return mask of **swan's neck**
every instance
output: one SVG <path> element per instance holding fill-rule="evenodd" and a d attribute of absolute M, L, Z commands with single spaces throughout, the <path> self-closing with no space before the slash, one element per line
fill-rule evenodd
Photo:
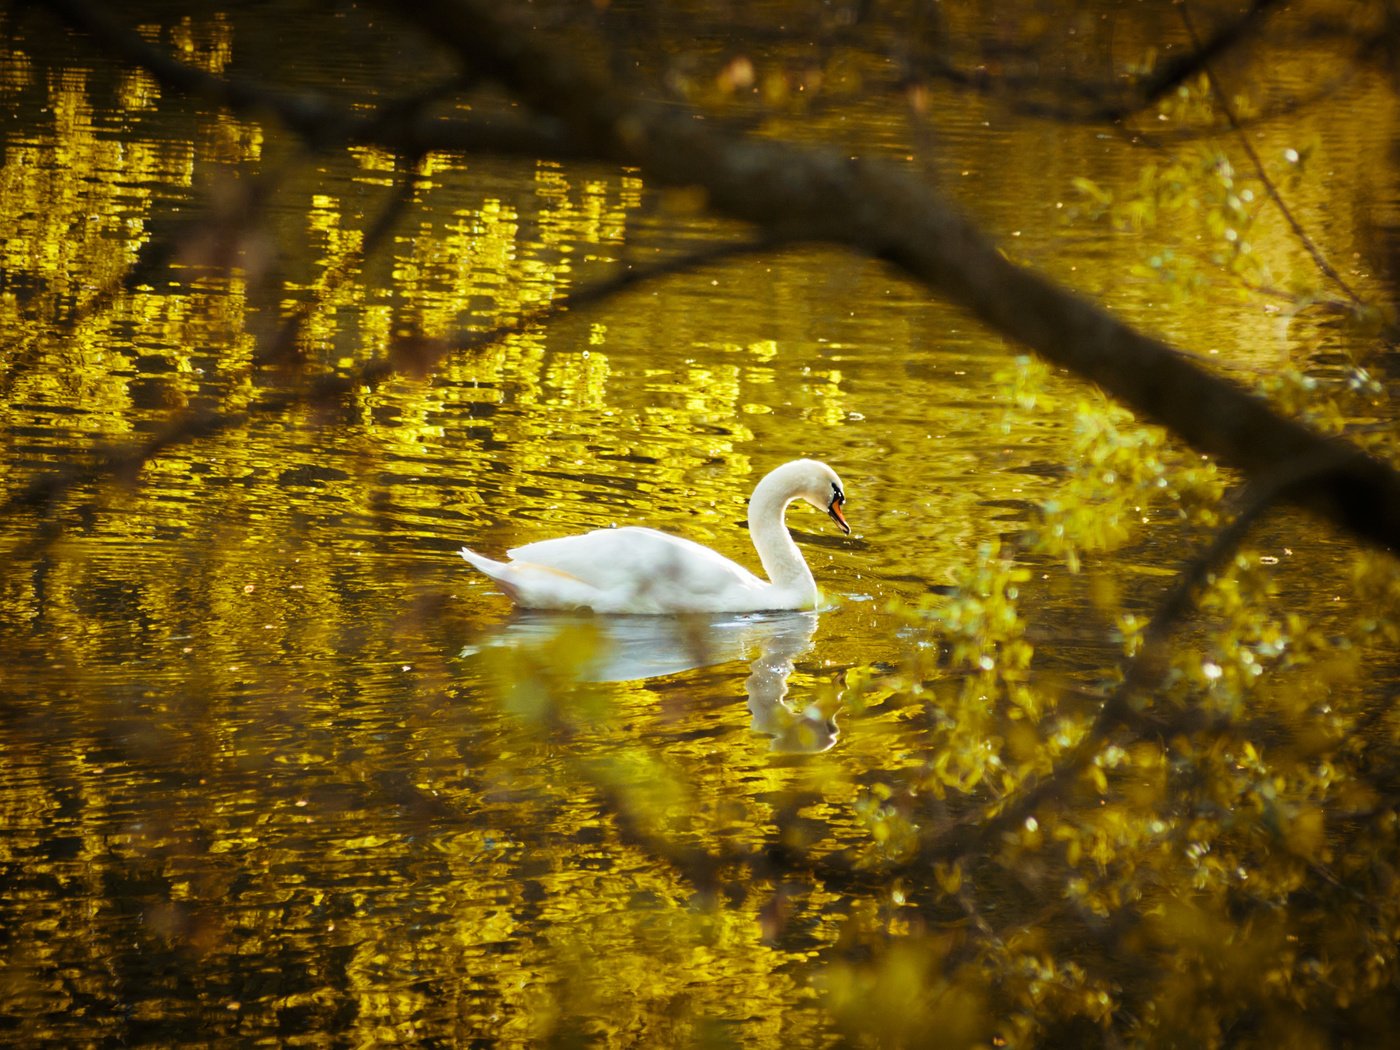
<path fill-rule="evenodd" d="M 785 591 L 796 591 L 816 602 L 817 592 L 815 581 L 802 555 L 790 536 L 784 520 L 786 508 L 796 496 L 783 481 L 771 475 L 762 480 L 755 490 L 749 504 L 748 523 L 752 541 L 764 569 L 773 585 Z"/>

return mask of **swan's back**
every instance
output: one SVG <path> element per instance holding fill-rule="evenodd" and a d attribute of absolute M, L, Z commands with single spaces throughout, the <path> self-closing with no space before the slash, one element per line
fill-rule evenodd
<path fill-rule="evenodd" d="M 509 589 L 516 602 L 531 608 L 589 608 L 602 612 L 649 613 L 726 611 L 765 608 L 771 586 L 734 562 L 697 543 L 648 528 L 630 526 L 535 542 L 508 551 L 511 562 L 493 562 L 473 554 L 467 559 Z"/>
<path fill-rule="evenodd" d="M 648 580 L 700 592 L 722 590 L 732 586 L 761 587 L 765 582 L 735 563 L 698 543 L 645 527 L 631 526 L 590 531 L 584 534 L 540 541 L 509 550 L 511 559 L 551 568 L 578 578 L 602 590 L 612 590 Z"/>

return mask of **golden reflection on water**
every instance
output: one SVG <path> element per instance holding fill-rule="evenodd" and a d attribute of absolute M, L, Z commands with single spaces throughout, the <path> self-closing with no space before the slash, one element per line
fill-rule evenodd
<path fill-rule="evenodd" d="M 5 823 L 6 925 L 33 948 L 9 970 L 0 999 L 32 1039 L 152 1038 L 167 1042 L 332 1032 L 358 1043 L 478 1033 L 519 1045 L 604 1018 L 620 1037 L 670 1042 L 728 1018 L 756 1041 L 821 1030 L 818 1016 L 793 1013 L 813 992 L 787 965 L 834 936 L 838 899 L 819 891 L 787 903 L 778 887 L 755 886 L 722 909 L 694 906 L 694 887 L 622 839 L 585 784 L 601 768 L 670 837 L 743 841 L 800 796 L 813 835 L 850 827 L 838 769 L 770 764 L 770 737 L 819 748 L 800 715 L 826 677 L 807 632 L 790 650 L 732 655 L 716 667 L 602 688 L 553 683 L 548 697 L 585 714 L 566 756 L 531 730 L 527 673 L 496 698 L 490 661 L 457 658 L 463 636 L 489 636 L 505 608 L 466 576 L 449 551 L 467 538 L 510 544 L 572 525 L 644 518 L 751 556 L 739 522 L 753 474 L 800 447 L 823 452 L 845 417 L 841 367 L 785 361 L 797 331 L 720 338 L 707 309 L 678 283 L 642 295 L 615 316 L 571 320 L 448 364 L 441 376 L 364 390 L 338 417 L 307 409 L 167 452 L 144 469 L 140 485 L 103 490 L 93 511 L 63 510 L 64 533 L 21 572 L 8 573 L 0 601 L 14 646 L 4 678 Z M 425 164 L 382 283 L 354 273 L 376 200 L 395 181 L 392 161 L 366 150 L 310 187 L 292 182 L 269 230 L 240 244 L 242 269 L 214 274 L 207 246 L 189 245 L 182 266 L 103 305 L 174 198 L 191 201 L 264 158 L 262 135 L 221 116 L 203 144 L 112 135 L 76 71 L 47 85 L 49 113 L 6 156 L 0 200 L 6 271 L 33 276 L 35 287 L 0 301 L 6 326 L 29 334 L 31 360 L 10 362 L 1 417 L 17 482 L 103 441 L 130 441 L 186 406 L 244 409 L 284 379 L 254 369 L 258 341 L 298 302 L 314 302 L 302 339 L 313 368 L 350 370 L 407 330 L 436 334 L 522 312 L 574 286 L 591 260 L 615 257 L 642 198 L 636 178 L 579 177 L 539 164 L 523 215 L 514 174 L 463 179 L 459 164 Z M 716 297 L 737 290 L 736 313 L 764 305 L 740 286 L 754 274 L 716 274 Z M 147 111 L 155 89 L 136 77 L 123 90 L 131 114 Z M 271 258 L 271 241 L 305 244 L 305 257 Z M 264 284 L 280 274 L 287 299 L 269 303 Z M 760 436 L 751 421 L 772 418 L 786 434 Z M 836 546 L 816 551 L 828 577 Z"/>
<path fill-rule="evenodd" d="M 803 713 L 836 708 L 844 668 L 902 659 L 887 600 L 918 595 L 1052 486 L 1064 420 L 1013 424 L 992 380 L 1005 352 L 871 262 L 802 250 L 661 283 L 445 364 L 440 373 L 364 389 L 339 411 L 300 409 L 163 453 L 134 484 L 110 484 L 54 509 L 62 534 L 4 574 L 0 810 L 5 935 L 26 947 L 0 978 L 0 1013 L 32 1041 L 288 1041 L 331 1032 L 348 1043 L 585 1037 L 661 1045 L 722 1033 L 747 1045 L 814 1044 L 828 1035 L 805 964 L 836 942 L 853 903 L 821 887 L 721 884 L 711 900 L 618 831 L 602 792 L 638 800 L 637 811 L 667 840 L 750 845 L 780 824 L 827 849 L 861 848 L 849 799 L 868 771 L 900 762 L 922 729 L 904 712 L 874 706 L 843 721 L 834 748 Z M 113 294 L 173 210 L 216 209 L 251 179 L 274 179 L 288 146 L 225 114 L 162 114 L 150 79 L 123 73 L 114 105 L 96 104 L 95 70 L 41 71 L 20 46 L 0 58 L 0 88 L 25 118 L 7 131 L 0 186 L 1 325 L 21 348 L 0 365 L 7 490 L 106 441 L 134 440 L 186 406 L 239 411 L 297 377 L 253 365 L 260 344 L 297 305 L 314 303 L 301 337 L 308 371 L 350 371 L 410 333 L 438 336 L 522 315 L 626 256 L 653 218 L 634 174 L 428 158 L 386 254 L 361 261 L 366 232 L 403 174 L 392 156 L 362 148 L 284 177 L 264 224 L 239 243 L 231 273 L 214 266 L 217 245 L 188 244 L 175 269 Z M 574 634 L 514 643 L 506 604 L 450 553 L 464 541 L 489 552 L 568 531 L 631 521 L 673 529 L 752 565 L 742 519 L 752 482 L 775 463 L 804 453 L 828 459 L 846 479 L 854 539 L 833 538 L 800 509 L 789 519 L 834 609 L 774 646 L 616 682 L 578 682 L 557 669 L 598 655 Z M 233 28 L 218 15 L 175 31 L 186 57 L 216 71 L 232 60 Z M 1049 195 L 1019 184 L 986 205 L 994 214 Z M 5 523 L 4 548 L 19 547 L 35 518 Z M 1112 258 L 1085 279 L 1108 286 L 1118 272 Z M 897 928 L 893 903 L 863 918 Z M 1024 250 L 1051 255 L 1053 228 Z"/>

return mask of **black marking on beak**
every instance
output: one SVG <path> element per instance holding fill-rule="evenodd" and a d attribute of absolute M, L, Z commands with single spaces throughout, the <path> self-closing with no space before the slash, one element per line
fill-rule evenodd
<path fill-rule="evenodd" d="M 837 483 L 832 482 L 832 496 L 828 506 L 828 513 L 847 536 L 852 532 L 845 518 L 841 508 L 845 501 L 844 494 Z"/>

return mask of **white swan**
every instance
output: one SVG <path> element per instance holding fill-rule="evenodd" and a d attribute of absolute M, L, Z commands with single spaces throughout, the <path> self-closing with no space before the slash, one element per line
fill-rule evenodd
<path fill-rule="evenodd" d="M 599 613 L 632 614 L 704 613 L 812 609 L 819 603 L 818 586 L 783 522 L 787 506 L 798 497 L 827 512 L 847 535 L 851 531 L 843 515 L 844 489 L 837 474 L 823 462 L 806 459 L 788 462 L 772 471 L 757 484 L 749 503 L 748 522 L 752 541 L 771 582 L 766 582 L 742 567 L 700 544 L 644 527 L 601 529 L 582 534 L 532 543 L 509 551 L 510 562 L 494 561 L 462 547 L 462 558 L 496 581 L 519 606 L 542 609 L 590 609 Z"/>

